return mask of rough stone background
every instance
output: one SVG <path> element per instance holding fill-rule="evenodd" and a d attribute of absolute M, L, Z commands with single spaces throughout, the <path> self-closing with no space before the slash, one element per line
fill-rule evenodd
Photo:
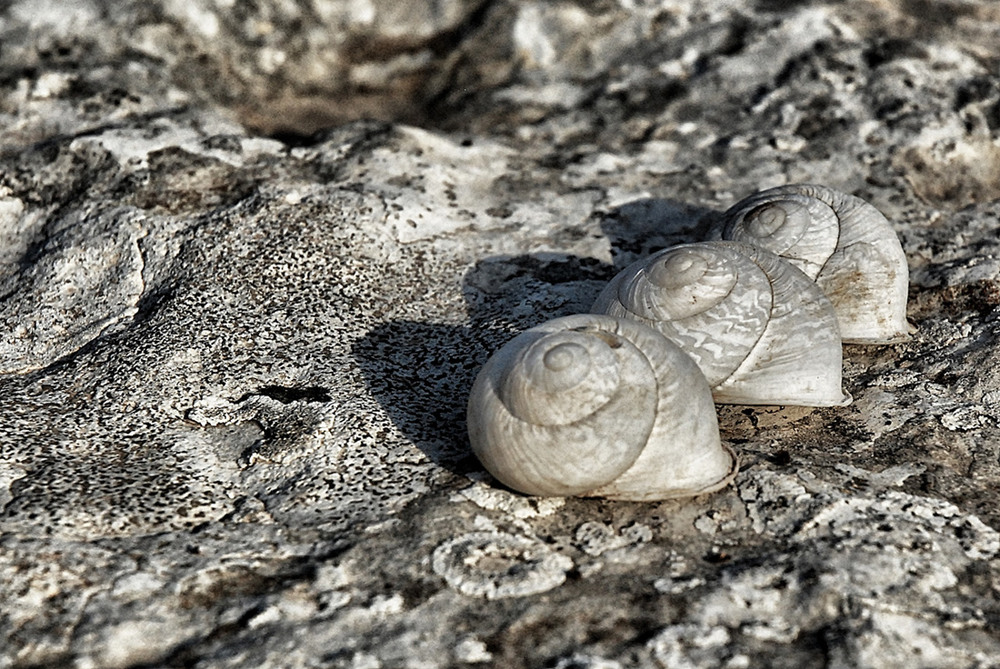
<path fill-rule="evenodd" d="M 991 0 L 560 0 L 270 0 L 13 0 L 0 10 L 0 667 L 557 667 L 1000 667 L 1000 51 L 1000 7 Z M 757 188 L 802 181 L 823 183 L 869 199 L 892 220 L 910 261 L 912 342 L 886 347 L 845 346 L 845 385 L 855 404 L 832 409 L 718 407 L 722 436 L 743 455 L 736 484 L 714 495 L 657 504 L 526 498 L 495 485 L 470 454 L 464 430 L 464 400 L 479 365 L 512 334 L 552 317 L 583 311 L 615 270 L 653 250 L 702 235 L 720 211 Z"/>

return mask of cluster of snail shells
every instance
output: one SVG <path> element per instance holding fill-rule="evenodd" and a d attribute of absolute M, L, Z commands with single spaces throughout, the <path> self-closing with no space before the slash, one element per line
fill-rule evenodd
<path fill-rule="evenodd" d="M 760 191 L 737 203 L 724 214 L 720 232 L 723 239 L 746 242 L 771 251 L 799 269 L 818 285 L 832 302 L 837 315 L 842 339 L 846 343 L 884 344 L 906 341 L 909 329 L 906 317 L 908 270 L 903 249 L 889 222 L 876 208 L 860 198 L 819 185 L 795 184 Z"/>
<path fill-rule="evenodd" d="M 842 341 L 873 343 L 899 341 L 907 336 L 905 309 L 908 272 L 900 243 L 883 215 L 862 200 L 821 186 L 799 185 L 761 191 L 725 212 L 715 240 L 674 246 L 638 261 L 615 276 L 595 302 L 592 313 L 554 319 L 516 336 L 491 357 L 476 378 L 468 404 L 468 429 L 473 450 L 490 474 L 509 487 L 533 495 L 572 495 L 643 501 L 689 496 L 721 489 L 736 476 L 736 455 L 720 440 L 714 403 L 823 406 L 841 406 L 852 400 L 841 388 Z"/>

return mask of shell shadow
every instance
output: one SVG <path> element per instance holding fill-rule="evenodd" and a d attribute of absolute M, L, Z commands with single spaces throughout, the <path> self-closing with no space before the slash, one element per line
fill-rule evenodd
<path fill-rule="evenodd" d="M 475 375 L 488 356 L 481 334 L 471 327 L 397 320 L 380 324 L 354 343 L 352 353 L 364 376 L 367 387 L 400 432 L 433 462 L 458 475 L 464 475 L 479 468 L 468 446 L 465 423 L 465 406 Z"/>
<path fill-rule="evenodd" d="M 524 329 L 557 317 L 586 312 L 604 286 L 615 275 L 614 266 L 597 259 L 549 252 L 533 254 L 491 256 L 477 261 L 464 277 L 462 289 L 470 322 L 474 327 L 504 330 L 511 336 Z"/>
<path fill-rule="evenodd" d="M 671 245 L 704 239 L 717 212 L 671 200 L 645 199 L 630 202 L 606 214 L 600 225 L 610 242 L 613 262 L 555 252 L 490 256 L 477 261 L 464 275 L 461 288 L 468 315 L 467 325 L 436 324 L 397 319 L 376 326 L 354 344 L 352 351 L 372 394 L 400 432 L 436 464 L 460 476 L 482 470 L 468 444 L 465 415 L 467 399 L 476 375 L 490 355 L 521 331 L 556 317 L 587 312 L 610 278 L 634 260 Z"/>
<path fill-rule="evenodd" d="M 605 213 L 599 225 L 610 245 L 612 263 L 593 258 L 554 252 L 491 256 L 478 261 L 466 274 L 462 287 L 472 327 L 488 325 L 515 332 L 555 317 L 587 312 L 606 283 L 628 265 L 655 252 L 674 245 L 707 240 L 720 215 L 718 211 L 670 199 L 644 198 L 626 203 Z"/>
<path fill-rule="evenodd" d="M 600 223 L 603 232 L 610 242 L 613 263 L 616 273 L 632 263 L 665 248 L 679 244 L 710 240 L 712 229 L 720 219 L 722 212 L 672 199 L 658 198 L 642 198 L 624 204 L 608 212 Z"/>
<path fill-rule="evenodd" d="M 367 387 L 400 432 L 436 464 L 460 476 L 482 470 L 469 448 L 465 416 L 467 399 L 476 375 L 490 355 L 518 332 L 549 319 L 586 310 L 614 269 L 600 261 L 563 254 L 535 254 L 515 256 L 492 256 L 479 261 L 463 276 L 462 289 L 467 306 L 468 325 L 433 324 L 407 320 L 392 320 L 376 326 L 353 344 L 352 353 L 364 376 Z"/>

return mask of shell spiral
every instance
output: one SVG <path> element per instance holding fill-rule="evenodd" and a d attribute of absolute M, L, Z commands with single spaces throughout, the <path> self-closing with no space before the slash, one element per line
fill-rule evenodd
<path fill-rule="evenodd" d="M 908 270 L 902 247 L 890 224 L 877 209 L 860 198 L 819 185 L 799 184 L 778 187 L 758 192 L 737 203 L 724 214 L 721 233 L 723 239 L 745 242 L 767 249 L 799 268 L 819 285 L 834 305 L 844 342 L 854 343 L 889 343 L 905 340 L 908 336 L 906 313 Z"/>
<path fill-rule="evenodd" d="M 534 495 L 572 495 L 646 501 L 693 495 L 722 488 L 735 476 L 735 457 L 720 441 L 715 411 L 709 386 L 693 362 L 679 348 L 654 331 L 638 323 L 600 315 L 586 314 L 555 319 L 517 335 L 488 360 L 474 382 L 468 405 L 469 436 L 474 452 L 492 476 L 515 490 Z"/>
<path fill-rule="evenodd" d="M 851 400 L 841 389 L 842 353 L 837 319 L 830 302 L 810 278 L 772 253 L 750 245 L 733 242 L 717 241 L 678 245 L 639 261 L 617 274 L 598 298 L 591 311 L 634 320 L 653 328 L 678 345 L 697 363 L 711 386 L 716 403 L 824 406 L 843 405 Z"/>

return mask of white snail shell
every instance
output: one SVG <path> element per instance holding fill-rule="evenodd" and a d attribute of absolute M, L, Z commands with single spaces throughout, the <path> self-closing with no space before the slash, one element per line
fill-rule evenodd
<path fill-rule="evenodd" d="M 901 244 L 887 219 L 874 207 L 860 198 L 819 185 L 800 184 L 783 186 L 758 192 L 735 204 L 723 216 L 722 238 L 754 244 L 773 252 L 803 271 L 822 288 L 833 304 L 838 317 L 843 341 L 851 343 L 892 343 L 907 339 L 909 327 L 906 318 L 908 270 Z"/>
<path fill-rule="evenodd" d="M 716 241 L 681 245 L 665 249 L 626 268 L 612 280 L 596 301 L 591 311 L 636 320 L 661 332 L 693 358 L 710 383 L 716 403 L 820 406 L 845 405 L 852 400 L 842 390 L 842 350 L 836 315 L 829 300 L 809 277 L 768 251 L 736 242 Z"/>
<path fill-rule="evenodd" d="M 513 489 L 533 495 L 587 496 L 646 501 L 694 495 L 723 488 L 736 474 L 736 458 L 720 441 L 716 415 L 708 384 L 691 359 L 660 334 L 640 324 L 601 315 L 583 314 L 555 319 L 519 334 L 490 358 L 477 377 L 468 403 L 468 425 L 471 444 L 478 458 L 494 477 Z"/>

